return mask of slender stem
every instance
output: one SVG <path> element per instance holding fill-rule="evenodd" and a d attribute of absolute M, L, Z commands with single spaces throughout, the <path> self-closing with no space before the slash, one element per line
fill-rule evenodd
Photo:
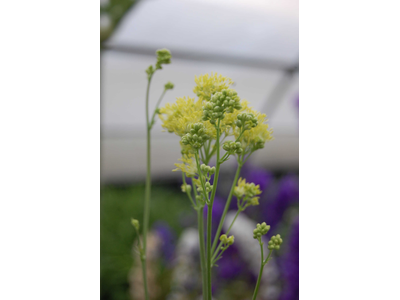
<path fill-rule="evenodd" d="M 208 205 L 207 220 L 207 268 L 208 276 L 207 274 L 208 286 L 208 299 L 211 300 L 212 298 L 211 270 L 212 266 L 211 247 L 211 243 L 212 221 L 212 209 L 217 187 L 220 168 L 220 145 L 219 141 L 220 135 L 220 119 L 218 119 L 216 141 L 216 148 L 217 158 L 216 171 L 214 177 L 212 194 Z"/>
<path fill-rule="evenodd" d="M 233 225 L 239 214 L 242 210 L 240 209 L 239 208 L 231 224 L 226 233 L 226 235 L 228 235 Z M 218 252 L 219 252 L 221 245 L 222 247 L 222 242 L 221 240 L 218 246 L 215 250 L 215 253 L 213 249 L 212 248 L 212 253 L 214 253 L 213 258 L 211 259 L 215 260 L 215 256 L 216 257 Z"/>
<path fill-rule="evenodd" d="M 263 244 L 260 239 L 259 241 L 261 250 L 261 264 L 259 273 L 256 285 L 252 299 L 252 300 L 256 300 L 260 284 L 264 266 L 266 265 L 271 255 L 273 250 L 270 250 L 268 255 L 264 262 L 264 253 L 263 248 Z"/>
<path fill-rule="evenodd" d="M 207 293 L 207 274 L 206 269 L 207 271 L 206 262 L 205 251 L 204 230 L 203 211 L 203 207 L 202 209 L 201 206 L 197 208 L 198 212 L 198 228 L 199 236 L 200 254 L 201 268 L 202 280 L 203 300 L 205 300 L 208 298 Z"/>
<path fill-rule="evenodd" d="M 218 241 L 222 228 L 228 209 L 229 209 L 233 194 L 234 189 L 237 183 L 238 178 L 241 171 L 242 165 L 243 164 L 239 163 L 237 168 L 234 180 L 232 184 L 230 192 L 221 218 L 219 224 L 213 243 L 212 248 L 212 252 L 214 252 L 217 245 Z"/>
<path fill-rule="evenodd" d="M 221 253 L 215 258 L 216 257 L 213 257 L 212 262 L 212 266 L 214 266 L 214 265 L 221 257 L 221 256 L 227 248 L 223 248 L 225 249 L 222 249 Z"/>
<path fill-rule="evenodd" d="M 143 277 L 145 293 L 146 300 L 150 299 L 148 296 L 147 279 L 146 271 L 147 267 L 146 257 L 147 251 L 147 234 L 149 223 L 150 207 L 151 185 L 151 136 L 150 131 L 151 129 L 149 121 L 149 93 L 152 76 L 149 76 L 146 94 L 146 119 L 147 141 L 147 170 L 145 188 L 144 218 L 143 223 L 143 252 L 141 256 Z"/>
<path fill-rule="evenodd" d="M 258 293 L 258 291 L 261 279 L 264 266 L 264 259 L 263 244 L 260 240 L 261 256 L 261 264 L 259 273 L 256 285 L 253 296 L 252 300 L 255 300 Z"/>
<path fill-rule="evenodd" d="M 158 108 L 167 90 L 167 89 L 164 88 L 164 90 L 159 99 L 157 103 L 152 116 L 151 123 L 148 123 L 151 129 L 154 124 L 154 119 Z"/>
<path fill-rule="evenodd" d="M 146 259 L 145 257 L 141 259 L 142 263 L 142 270 L 144 282 L 145 298 L 146 299 L 148 300 L 149 299 L 147 283 L 147 279 L 146 264 Z"/>
<path fill-rule="evenodd" d="M 203 191 L 203 194 L 206 202 L 208 202 L 208 196 L 205 188 L 205 184 L 202 172 L 200 168 L 199 158 L 198 155 L 198 151 L 196 151 L 195 154 L 195 158 L 198 171 L 198 173 L 202 187 Z"/>
<path fill-rule="evenodd" d="M 191 201 L 194 208 L 196 208 L 196 204 L 193 199 L 191 195 L 191 192 L 190 192 L 186 190 L 186 192 L 188 196 L 188 197 Z M 183 171 L 182 174 L 183 183 L 186 187 L 187 184 L 185 178 L 185 174 Z"/>

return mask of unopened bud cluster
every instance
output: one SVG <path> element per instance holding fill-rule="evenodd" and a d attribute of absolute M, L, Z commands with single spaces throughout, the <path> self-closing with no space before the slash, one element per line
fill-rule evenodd
<path fill-rule="evenodd" d="M 224 246 L 231 245 L 234 243 L 234 237 L 233 235 L 228 237 L 226 236 L 228 235 L 224 234 L 220 236 L 220 240 Z"/>
<path fill-rule="evenodd" d="M 252 149 L 253 151 L 264 148 L 265 142 L 265 140 L 261 138 L 258 137 L 256 138 L 252 141 Z"/>
<path fill-rule="evenodd" d="M 235 125 L 240 128 L 243 128 L 244 130 L 248 130 L 257 126 L 258 122 L 257 118 L 251 113 L 240 113 L 241 114 L 238 114 L 236 122 L 235 120 Z"/>
<path fill-rule="evenodd" d="M 271 250 L 279 250 L 281 245 L 283 241 L 280 235 L 280 234 L 275 235 L 277 236 L 272 236 L 269 242 L 268 243 L 268 249 Z"/>
<path fill-rule="evenodd" d="M 156 69 L 162 69 L 162 64 L 170 64 L 171 62 L 171 54 L 169 50 L 165 49 L 161 49 L 156 51 L 157 57 Z"/>
<path fill-rule="evenodd" d="M 207 102 L 203 107 L 203 121 L 209 120 L 211 124 L 215 124 L 217 119 L 222 119 L 225 117 L 224 113 L 232 113 L 236 109 L 241 109 L 242 107 L 240 103 L 240 99 L 237 95 L 236 91 L 232 89 L 225 89 L 220 92 L 215 93 L 211 98 L 209 102 Z"/>
<path fill-rule="evenodd" d="M 262 237 L 260 236 L 267 234 L 270 229 L 270 225 L 267 225 L 264 221 L 262 224 L 258 224 L 256 225 L 256 229 L 253 230 L 253 237 L 254 239 L 258 239 Z"/>
<path fill-rule="evenodd" d="M 191 145 L 195 150 L 199 149 L 203 146 L 204 142 L 211 138 L 207 135 L 206 130 L 206 129 L 202 123 L 196 123 L 190 125 L 189 133 L 186 134 L 182 137 L 181 141 L 183 145 Z"/>
<path fill-rule="evenodd" d="M 223 144 L 223 149 L 228 152 L 231 153 L 237 153 L 239 154 L 243 152 L 243 150 L 242 146 L 240 142 L 228 141 Z"/>
<path fill-rule="evenodd" d="M 162 64 L 170 64 L 171 62 L 171 56 L 172 58 L 170 51 L 166 49 L 161 49 L 156 51 L 157 57 L 157 61 L 155 67 L 155 69 L 151 64 L 146 70 L 146 71 L 148 79 L 150 79 L 156 70 L 161 69 L 162 69 Z M 173 84 L 171 83 L 170 82 L 166 84 L 165 87 L 167 90 L 167 85 L 170 87 L 172 84 L 171 90 L 173 88 Z"/>
<path fill-rule="evenodd" d="M 191 185 L 186 184 L 182 184 L 181 187 L 182 192 L 186 193 L 190 193 L 191 191 L 191 187 L 192 189 Z"/>
<path fill-rule="evenodd" d="M 204 164 L 203 163 L 200 167 L 201 170 L 205 175 L 210 174 L 208 175 L 213 175 L 215 173 L 216 169 L 215 167 L 211 167 Z"/>
<path fill-rule="evenodd" d="M 212 185 L 208 182 L 207 182 L 203 185 L 205 185 L 205 191 L 206 193 L 210 193 L 212 191 L 213 187 L 213 185 Z M 201 193 L 203 190 L 202 186 L 200 186 L 202 185 L 198 186 L 197 191 Z"/>

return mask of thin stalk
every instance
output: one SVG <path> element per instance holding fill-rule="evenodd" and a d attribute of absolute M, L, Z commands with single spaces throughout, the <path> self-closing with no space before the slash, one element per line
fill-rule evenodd
<path fill-rule="evenodd" d="M 232 184 L 230 192 L 221 218 L 219 224 L 213 243 L 211 252 L 214 252 L 217 245 L 222 228 L 228 209 L 229 209 L 233 194 L 234 189 L 236 185 L 241 171 L 242 165 L 241 163 L 238 163 L 238 165 L 233 183 Z"/>
<path fill-rule="evenodd" d="M 261 256 L 261 264 L 259 273 L 256 285 L 252 299 L 252 300 L 256 300 L 260 284 L 263 271 L 263 269 L 265 265 L 268 261 L 270 256 L 271 255 L 273 250 L 270 250 L 268 255 L 265 261 L 264 260 L 263 244 L 260 240 Z"/>
<path fill-rule="evenodd" d="M 152 76 L 149 76 L 146 94 L 146 119 L 147 141 L 147 170 L 145 188 L 144 218 L 143 223 L 143 252 L 141 256 L 142 266 L 142 270 L 145 293 L 145 299 L 147 300 L 149 299 L 148 295 L 147 280 L 147 262 L 146 258 L 147 250 L 147 234 L 149 223 L 150 207 L 151 185 L 151 145 L 150 140 L 151 142 L 151 136 L 150 131 L 151 129 L 149 121 L 149 93 Z"/>
<path fill-rule="evenodd" d="M 208 290 L 208 299 L 211 300 L 212 298 L 211 272 L 212 265 L 211 244 L 212 220 L 212 209 L 217 187 L 220 168 L 220 146 L 219 142 L 220 134 L 220 120 L 219 118 L 217 127 L 216 144 L 217 162 L 216 166 L 216 170 L 213 183 L 213 188 L 211 196 L 208 207 L 207 218 L 207 274 L 208 272 L 207 278 L 208 282 L 207 286 Z"/>
<path fill-rule="evenodd" d="M 204 197 L 206 202 L 208 202 L 208 196 L 205 188 L 205 184 L 202 172 L 201 172 L 199 160 L 198 153 L 198 151 L 196 151 L 195 154 L 195 158 L 198 171 L 198 173 L 202 187 L 203 191 L 203 195 Z"/>
<path fill-rule="evenodd" d="M 206 269 L 207 271 L 206 262 L 205 251 L 204 230 L 203 212 L 203 208 L 199 207 L 198 210 L 198 229 L 199 235 L 200 255 L 201 266 L 202 280 L 203 300 L 206 300 L 208 297 L 207 292 L 207 274 Z"/>
<path fill-rule="evenodd" d="M 145 258 L 143 259 L 142 260 L 142 270 L 144 282 L 145 298 L 147 300 L 149 299 L 147 283 L 147 279 L 146 264 L 146 258 Z"/>
<path fill-rule="evenodd" d="M 155 115 L 156 115 L 158 107 L 162 100 L 167 90 L 167 89 L 164 88 L 163 92 L 160 97 L 157 103 L 151 119 L 151 123 L 149 124 L 150 128 L 151 129 L 154 124 Z"/>
<path fill-rule="evenodd" d="M 233 225 L 239 214 L 242 210 L 240 209 L 239 208 L 231 224 L 226 233 L 226 235 L 228 235 Z M 221 240 L 218 246 L 215 251 L 215 254 L 213 249 L 212 248 L 212 253 L 214 253 L 214 254 L 212 258 L 212 260 L 216 260 L 215 259 L 218 253 L 221 246 L 222 246 L 222 242 Z"/>

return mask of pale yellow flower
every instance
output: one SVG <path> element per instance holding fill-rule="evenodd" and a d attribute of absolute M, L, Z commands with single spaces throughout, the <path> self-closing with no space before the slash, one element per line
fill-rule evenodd
<path fill-rule="evenodd" d="M 194 158 L 193 155 L 183 155 L 179 160 L 183 162 L 184 163 L 176 163 L 174 164 L 177 168 L 171 171 L 179 171 L 179 170 L 185 173 L 187 177 L 192 177 L 196 175 L 197 173 L 197 166 Z"/>
<path fill-rule="evenodd" d="M 193 91 L 199 98 L 200 100 L 204 100 L 209 101 L 212 95 L 225 89 L 228 89 L 233 83 L 232 79 L 223 76 L 216 73 L 211 73 L 211 75 L 207 74 L 201 75 L 195 78 L 196 85 Z"/>

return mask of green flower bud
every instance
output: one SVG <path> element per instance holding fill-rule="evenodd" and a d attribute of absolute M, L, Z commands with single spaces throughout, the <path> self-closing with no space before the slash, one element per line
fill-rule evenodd
<path fill-rule="evenodd" d="M 225 89 L 220 92 L 215 93 L 211 98 L 209 102 L 206 102 L 203 106 L 203 121 L 209 120 L 214 125 L 218 119 L 222 119 L 225 117 L 225 113 L 232 113 L 236 109 L 241 109 L 240 99 L 237 95 L 236 91 L 232 89 Z"/>
<path fill-rule="evenodd" d="M 131 224 L 135 227 L 137 231 L 139 231 L 140 225 L 138 220 L 131 218 Z"/>
<path fill-rule="evenodd" d="M 283 241 L 280 235 L 280 234 L 275 235 L 277 236 L 272 236 L 269 242 L 268 243 L 268 249 L 271 250 L 279 250 L 281 245 Z"/>
<path fill-rule="evenodd" d="M 146 70 L 148 80 L 149 78 L 150 80 L 150 78 L 153 74 L 155 71 L 152 65 L 150 65 Z"/>
<path fill-rule="evenodd" d="M 174 84 L 170 82 L 169 82 L 167 83 L 166 83 L 164 87 L 166 89 L 164 90 L 169 90 L 174 88 Z"/>
<path fill-rule="evenodd" d="M 253 230 L 253 238 L 256 239 L 260 238 L 263 235 L 267 234 L 270 229 L 270 225 L 267 225 L 264 221 L 262 224 L 258 224 L 256 225 L 256 229 Z"/>
<path fill-rule="evenodd" d="M 233 235 L 228 237 L 226 236 L 228 235 L 224 234 L 220 236 L 220 240 L 224 246 L 229 246 L 233 244 L 234 242 L 234 237 Z"/>
<path fill-rule="evenodd" d="M 207 133 L 206 129 L 202 123 L 194 123 L 196 124 L 191 124 L 188 129 L 189 133 L 185 134 L 181 139 L 182 144 L 186 145 L 190 145 L 195 149 L 200 149 L 203 145 L 206 140 L 210 139 L 209 135 Z"/>
<path fill-rule="evenodd" d="M 191 187 L 192 189 L 191 185 L 186 184 L 182 184 L 181 188 L 182 192 L 187 193 L 185 192 L 190 193 L 191 191 Z"/>
<path fill-rule="evenodd" d="M 251 113 L 240 113 L 242 114 L 238 114 L 237 119 L 235 122 L 235 125 L 240 128 L 242 128 L 244 125 L 244 130 L 248 130 L 257 126 L 258 122 L 257 118 Z"/>
<path fill-rule="evenodd" d="M 170 64 L 171 60 L 171 54 L 169 50 L 165 49 L 161 49 L 156 51 L 157 57 L 156 69 L 162 69 L 162 64 Z"/>
<path fill-rule="evenodd" d="M 228 152 L 232 154 L 234 153 L 238 153 L 239 154 L 243 152 L 243 148 L 241 147 L 241 143 L 232 141 L 228 141 L 223 144 L 223 149 Z"/>

